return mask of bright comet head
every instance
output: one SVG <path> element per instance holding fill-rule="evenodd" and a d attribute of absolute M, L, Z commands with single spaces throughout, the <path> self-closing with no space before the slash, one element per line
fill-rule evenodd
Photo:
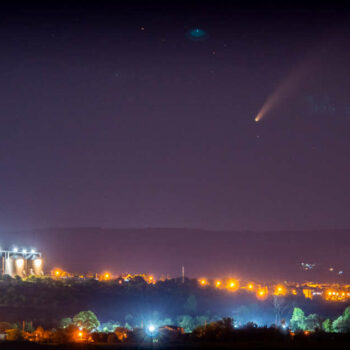
<path fill-rule="evenodd" d="M 262 118 L 263 115 L 261 111 L 256 115 L 256 116 L 254 120 L 255 122 L 259 122 Z"/>

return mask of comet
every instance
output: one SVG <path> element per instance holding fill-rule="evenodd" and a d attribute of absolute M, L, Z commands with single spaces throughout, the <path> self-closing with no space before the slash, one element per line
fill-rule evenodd
<path fill-rule="evenodd" d="M 307 77 L 314 72 L 319 68 L 318 60 L 313 57 L 309 59 L 298 65 L 288 74 L 285 80 L 281 82 L 277 88 L 272 92 L 258 112 L 254 119 L 254 121 L 258 123 L 274 110 L 278 106 L 296 92 L 303 82 L 306 81 Z"/>
<path fill-rule="evenodd" d="M 299 83 L 302 79 L 303 74 L 299 71 L 295 72 L 295 71 L 289 75 L 267 99 L 257 114 L 255 118 L 255 122 L 259 122 L 276 107 L 286 99 L 296 90 L 299 85 Z"/>

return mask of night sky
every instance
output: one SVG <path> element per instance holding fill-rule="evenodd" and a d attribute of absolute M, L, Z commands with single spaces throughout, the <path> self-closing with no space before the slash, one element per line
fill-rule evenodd
<path fill-rule="evenodd" d="M 35 1 L 28 5 L 14 2 L 0 9 L 0 90 L 1 94 L 0 137 L 0 233 L 58 227 L 107 227 L 114 228 L 175 227 L 229 230 L 289 230 L 350 228 L 350 180 L 350 88 L 349 9 L 336 3 L 308 2 L 307 6 L 297 2 L 239 2 L 233 5 L 223 1 L 171 2 L 66 2 L 62 1 L 41 3 Z M 253 120 L 271 95 L 278 96 L 265 116 L 257 123 Z"/>

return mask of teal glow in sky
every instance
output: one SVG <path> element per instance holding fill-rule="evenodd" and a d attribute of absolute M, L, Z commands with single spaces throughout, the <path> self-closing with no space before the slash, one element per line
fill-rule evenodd
<path fill-rule="evenodd" d="M 193 40 L 201 40 L 205 39 L 207 35 L 205 31 L 203 29 L 197 28 L 193 28 L 195 29 L 191 29 L 188 33 L 189 38 Z"/>

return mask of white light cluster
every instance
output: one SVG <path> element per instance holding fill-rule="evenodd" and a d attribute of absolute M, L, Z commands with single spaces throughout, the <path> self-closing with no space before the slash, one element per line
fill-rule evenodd
<path fill-rule="evenodd" d="M 22 254 L 26 254 L 30 253 L 31 254 L 35 254 L 37 253 L 35 249 L 28 250 L 25 248 L 23 248 L 21 252 Z M 14 246 L 11 251 L 14 253 L 16 253 L 20 252 L 17 246 Z M 0 251 L 2 250 L 0 247 Z"/>

